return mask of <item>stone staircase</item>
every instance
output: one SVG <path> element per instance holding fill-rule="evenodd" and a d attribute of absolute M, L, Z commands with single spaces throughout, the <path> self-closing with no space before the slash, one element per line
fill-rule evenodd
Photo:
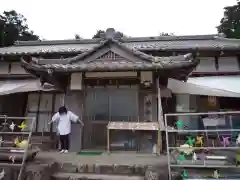
<path fill-rule="evenodd" d="M 52 175 L 51 180 L 157 180 L 158 174 L 157 176 L 156 172 L 151 171 L 151 168 L 146 166 L 128 165 L 111 165 L 95 164 L 91 165 L 83 164 L 76 165 L 68 163 L 69 164 L 58 165 L 57 171 Z"/>

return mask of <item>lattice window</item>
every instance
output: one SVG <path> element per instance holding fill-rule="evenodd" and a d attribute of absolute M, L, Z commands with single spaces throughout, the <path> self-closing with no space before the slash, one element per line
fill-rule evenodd
<path fill-rule="evenodd" d="M 104 54 L 97 58 L 98 59 L 103 60 L 101 59 L 110 60 L 118 60 L 125 59 L 123 57 L 111 51 L 108 51 L 108 52 Z"/>

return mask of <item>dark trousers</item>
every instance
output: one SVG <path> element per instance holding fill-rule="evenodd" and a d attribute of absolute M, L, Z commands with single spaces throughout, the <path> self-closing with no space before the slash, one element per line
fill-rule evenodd
<path fill-rule="evenodd" d="M 60 139 L 61 147 L 62 150 L 69 150 L 69 134 L 65 135 L 60 135 Z"/>

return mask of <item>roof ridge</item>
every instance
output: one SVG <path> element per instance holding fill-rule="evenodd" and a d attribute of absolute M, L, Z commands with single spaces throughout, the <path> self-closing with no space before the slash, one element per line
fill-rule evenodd
<path fill-rule="evenodd" d="M 125 38 L 121 39 L 125 42 L 131 42 L 148 41 L 169 41 L 186 40 L 211 40 L 216 39 L 214 38 L 218 35 L 214 34 L 209 34 L 211 35 L 191 35 L 175 36 L 161 36 L 145 37 L 137 37 Z"/>
<path fill-rule="evenodd" d="M 146 37 L 124 37 L 120 40 L 123 42 L 127 42 L 125 43 L 132 42 L 151 41 L 168 41 L 187 40 L 213 40 L 217 37 L 219 37 L 218 35 L 214 34 L 210 34 L 208 35 L 192 35 L 172 36 L 152 36 Z M 101 38 L 97 38 L 95 39 L 78 39 L 58 40 L 47 40 L 27 41 L 16 41 L 14 45 L 15 46 L 31 46 L 48 45 L 75 44 L 85 44 L 98 43 L 103 39 Z"/>
<path fill-rule="evenodd" d="M 217 36 L 214 38 L 217 40 L 232 41 L 239 41 L 240 43 L 240 39 L 230 38 L 228 38 Z"/>
<path fill-rule="evenodd" d="M 31 46 L 48 45 L 53 45 L 70 44 L 84 44 L 99 43 L 100 39 L 101 40 L 100 38 L 96 38 L 97 39 L 77 39 L 61 40 L 45 40 L 29 41 L 16 41 L 14 44 L 14 46 Z"/>

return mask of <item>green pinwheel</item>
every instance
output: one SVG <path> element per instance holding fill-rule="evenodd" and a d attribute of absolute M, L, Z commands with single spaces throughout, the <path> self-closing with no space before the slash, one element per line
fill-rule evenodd
<path fill-rule="evenodd" d="M 183 121 L 180 120 L 179 119 L 176 123 L 177 128 L 180 129 L 184 128 L 184 125 Z"/>
<path fill-rule="evenodd" d="M 184 180 L 188 179 L 189 176 L 188 171 L 187 173 L 184 169 L 183 174 L 182 176 Z"/>
<path fill-rule="evenodd" d="M 189 137 L 188 135 L 187 140 L 185 144 L 189 144 L 187 145 L 193 146 L 195 142 L 195 138 L 194 138 L 190 136 Z"/>
<path fill-rule="evenodd" d="M 177 159 L 179 161 L 187 160 L 186 159 L 184 154 L 180 154 Z"/>

